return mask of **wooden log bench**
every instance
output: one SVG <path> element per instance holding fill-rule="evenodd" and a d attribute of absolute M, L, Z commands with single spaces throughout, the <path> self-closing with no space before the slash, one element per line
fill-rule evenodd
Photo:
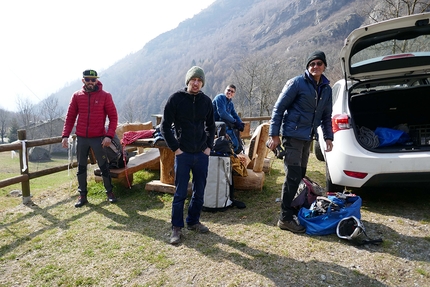
<path fill-rule="evenodd" d="M 233 180 L 235 189 L 240 190 L 262 190 L 265 178 L 265 170 L 267 170 L 266 166 L 268 162 L 266 159 L 269 150 L 266 146 L 266 142 L 269 138 L 268 133 L 270 125 L 267 122 L 258 126 L 252 136 L 250 140 L 249 146 L 246 150 L 246 153 L 251 160 L 247 167 L 248 176 L 244 177 L 238 175 L 234 175 Z"/>
<path fill-rule="evenodd" d="M 126 187 L 131 187 L 133 183 L 133 175 L 134 173 L 144 169 L 151 170 L 160 170 L 160 154 L 158 149 L 148 149 L 143 153 L 138 154 L 130 158 L 128 163 L 126 167 L 117 169 L 110 169 L 110 174 L 112 178 L 114 184 L 119 184 Z M 100 169 L 95 169 L 94 172 L 96 178 L 96 182 L 100 182 L 102 181 Z"/>

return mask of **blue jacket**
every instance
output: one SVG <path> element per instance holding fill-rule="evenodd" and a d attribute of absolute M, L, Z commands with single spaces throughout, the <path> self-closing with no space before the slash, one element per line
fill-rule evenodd
<path fill-rule="evenodd" d="M 175 152 L 179 147 L 183 152 L 194 153 L 202 152 L 208 147 L 212 150 L 215 133 L 215 124 L 213 114 L 213 109 L 210 98 L 202 92 L 195 95 L 191 95 L 184 90 L 180 90 L 169 97 L 164 108 L 164 112 L 160 126 L 160 129 L 168 147 Z M 174 125 L 174 131 L 172 131 L 172 125 Z"/>
<path fill-rule="evenodd" d="M 224 122 L 232 124 L 236 122 L 240 123 L 242 122 L 240 118 L 236 112 L 232 100 L 227 98 L 225 94 L 218 94 L 212 101 L 214 113 L 214 117 L 215 121 L 224 121 Z"/>
<path fill-rule="evenodd" d="M 282 136 L 289 136 L 301 140 L 305 140 L 309 141 L 313 139 L 313 136 L 317 136 L 316 129 L 321 125 L 325 141 L 329 139 L 333 140 L 333 135 L 331 118 L 332 110 L 332 91 L 329 80 L 322 74 L 322 82 L 318 87 L 313 79 L 309 75 L 307 70 L 304 74 L 288 80 L 279 96 L 272 112 L 269 133 L 270 136 L 279 136 L 282 127 Z"/>

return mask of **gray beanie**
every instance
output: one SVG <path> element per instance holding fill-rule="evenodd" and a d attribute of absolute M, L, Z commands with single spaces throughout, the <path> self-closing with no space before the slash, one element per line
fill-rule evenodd
<path fill-rule="evenodd" d="M 197 78 L 201 79 L 203 83 L 202 87 L 204 86 L 205 82 L 205 76 L 204 72 L 202 68 L 198 66 L 192 66 L 194 67 L 190 68 L 186 74 L 185 81 L 185 85 L 188 85 L 189 81 L 193 78 Z"/>
<path fill-rule="evenodd" d="M 325 65 L 327 67 L 326 57 L 324 52 L 320 51 L 314 51 L 308 58 L 306 64 L 306 70 L 308 67 L 310 62 L 317 59 L 321 60 Z"/>

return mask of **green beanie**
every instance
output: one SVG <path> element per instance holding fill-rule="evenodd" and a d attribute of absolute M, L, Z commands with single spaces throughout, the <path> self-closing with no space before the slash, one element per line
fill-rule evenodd
<path fill-rule="evenodd" d="M 193 67 L 189 69 L 186 75 L 185 80 L 185 84 L 188 85 L 189 81 L 193 78 L 197 78 L 201 79 L 203 83 L 202 87 L 204 86 L 205 82 L 205 76 L 204 72 L 202 68 L 198 66 L 193 66 Z"/>

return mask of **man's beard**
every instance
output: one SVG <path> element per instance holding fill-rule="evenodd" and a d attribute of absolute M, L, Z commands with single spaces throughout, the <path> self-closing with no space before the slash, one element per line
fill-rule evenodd
<path fill-rule="evenodd" d="M 95 90 L 96 87 L 95 84 L 86 84 L 85 86 L 85 90 L 90 92 Z"/>

